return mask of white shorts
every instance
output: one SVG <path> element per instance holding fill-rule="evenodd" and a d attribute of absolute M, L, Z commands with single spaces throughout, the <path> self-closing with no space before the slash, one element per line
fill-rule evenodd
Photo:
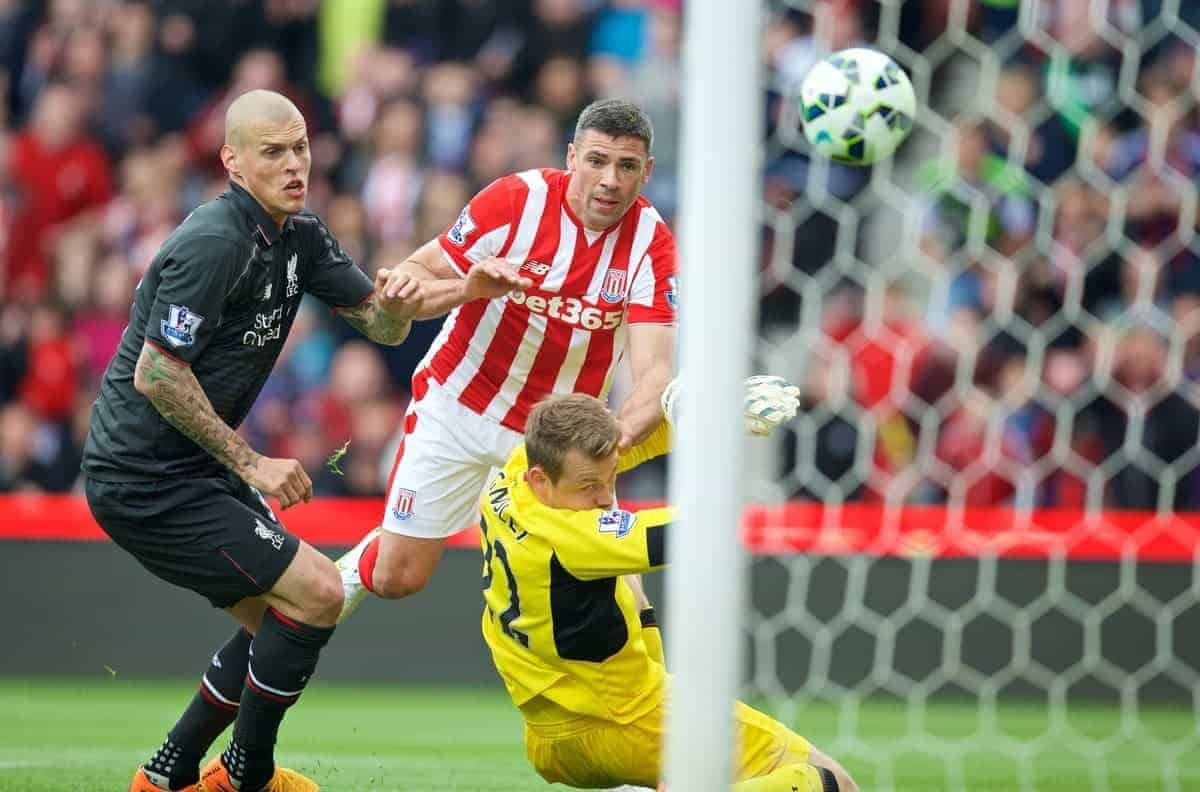
<path fill-rule="evenodd" d="M 397 453 L 397 462 L 389 489 L 382 530 L 418 538 L 445 538 L 479 521 L 479 498 L 493 470 L 503 467 L 513 449 L 523 441 L 523 435 L 475 412 L 447 394 L 437 382 L 430 380 L 427 391 L 420 400 L 411 404 L 405 420 L 411 430 L 404 437 Z"/>

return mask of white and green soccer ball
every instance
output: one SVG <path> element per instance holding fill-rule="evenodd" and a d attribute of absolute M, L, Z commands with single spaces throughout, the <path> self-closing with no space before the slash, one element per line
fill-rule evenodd
<path fill-rule="evenodd" d="M 815 64 L 803 80 L 800 91 L 800 112 L 805 136 L 817 153 L 831 160 L 852 165 L 870 165 L 890 156 L 911 132 L 916 112 L 916 100 L 912 84 L 903 70 L 887 54 L 867 48 L 850 48 L 834 53 Z"/>

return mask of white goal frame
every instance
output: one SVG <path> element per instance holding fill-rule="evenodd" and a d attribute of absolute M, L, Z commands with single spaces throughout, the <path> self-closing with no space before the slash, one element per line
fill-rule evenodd
<path fill-rule="evenodd" d="M 757 239 L 761 159 L 760 0 L 702 0 L 686 4 L 684 23 L 680 236 L 681 288 L 680 356 L 682 413 L 670 477 L 670 497 L 681 517 L 669 541 L 666 592 L 668 666 L 673 673 L 666 745 L 666 778 L 670 789 L 700 792 L 728 789 L 733 770 L 733 701 L 741 676 L 740 622 L 744 600 L 744 552 L 738 532 L 743 502 L 743 379 L 749 372 L 757 289 Z"/>

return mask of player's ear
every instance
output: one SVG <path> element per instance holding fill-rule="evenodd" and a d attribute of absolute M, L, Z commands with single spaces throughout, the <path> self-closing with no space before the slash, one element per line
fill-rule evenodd
<path fill-rule="evenodd" d="M 649 156 L 647 160 L 643 175 L 642 182 L 644 186 L 650 180 L 654 167 L 654 163 L 655 161 L 653 156 Z"/>
<path fill-rule="evenodd" d="M 573 141 L 572 143 L 568 143 L 566 161 L 566 170 L 569 172 L 575 170 L 576 160 L 576 151 Z"/>
<path fill-rule="evenodd" d="M 220 156 L 223 166 L 230 175 L 240 177 L 240 170 L 238 166 L 236 149 L 228 144 L 223 144 L 220 151 Z"/>
<path fill-rule="evenodd" d="M 526 480 L 535 494 L 541 499 L 545 499 L 553 486 L 549 476 L 542 467 L 535 465 L 527 470 L 526 475 Z"/>

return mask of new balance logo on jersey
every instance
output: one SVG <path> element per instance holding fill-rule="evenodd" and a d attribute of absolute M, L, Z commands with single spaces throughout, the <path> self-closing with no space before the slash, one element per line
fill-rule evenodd
<path fill-rule="evenodd" d="M 530 312 L 543 315 L 586 330 L 613 330 L 620 326 L 624 318 L 624 309 L 605 311 L 595 306 L 587 306 L 580 299 L 573 297 L 529 295 L 521 291 L 511 292 L 508 298 L 511 302 L 525 305 Z"/>
<path fill-rule="evenodd" d="M 273 286 L 273 283 L 267 282 L 263 293 L 261 297 L 261 301 L 269 301 L 271 298 Z"/>
<path fill-rule="evenodd" d="M 167 342 L 175 347 L 191 346 L 195 341 L 195 332 L 204 320 L 202 316 L 193 312 L 186 306 L 171 304 L 168 310 L 167 318 L 161 321 L 160 327 L 162 335 Z"/>
<path fill-rule="evenodd" d="M 550 272 L 551 266 L 542 262 L 536 261 L 525 261 L 519 269 L 523 272 L 527 272 L 532 275 L 538 277 L 544 276 Z"/>
<path fill-rule="evenodd" d="M 284 542 L 284 538 L 279 532 L 270 529 L 261 519 L 255 518 L 255 534 L 260 538 L 269 542 L 277 550 L 282 548 Z"/>
<path fill-rule="evenodd" d="M 636 520 L 636 515 L 626 510 L 613 510 L 599 514 L 598 520 L 598 531 L 603 534 L 612 534 L 615 538 L 619 539 L 629 534 Z"/>

